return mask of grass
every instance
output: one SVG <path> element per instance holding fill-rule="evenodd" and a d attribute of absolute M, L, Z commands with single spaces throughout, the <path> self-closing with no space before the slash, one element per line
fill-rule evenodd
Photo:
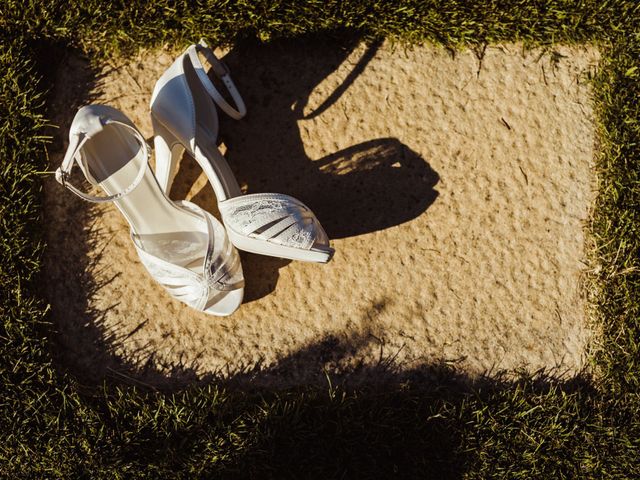
<path fill-rule="evenodd" d="M 640 198 L 640 8 L 634 0 L 605 1 L 518 0 L 369 2 L 359 1 L 252 2 L 192 1 L 4 1 L 0 6 L 0 227 L 2 231 L 0 246 L 0 476 L 4 478 L 486 478 L 639 478 L 640 470 Z M 203 36 L 220 45 L 247 36 L 265 40 L 347 28 L 369 38 L 388 37 L 409 43 L 429 41 L 452 48 L 481 46 L 488 42 L 521 40 L 529 45 L 595 42 L 604 54 L 600 72 L 594 81 L 600 150 L 596 161 L 599 187 L 589 228 L 593 244 L 588 290 L 603 336 L 593 359 L 598 376 L 559 382 L 539 376 L 504 382 L 496 380 L 473 384 L 450 380 L 456 372 L 440 371 L 440 380 L 424 383 L 417 374 L 382 388 L 366 386 L 355 389 L 310 387 L 280 391 L 240 391 L 214 385 L 200 385 L 173 392 L 159 392 L 109 380 L 100 388 L 82 386 L 74 377 L 53 368 L 47 307 L 42 298 L 42 172 L 47 170 L 46 105 L 49 72 L 60 49 L 76 49 L 100 59 L 133 53 L 137 47 L 171 42 L 180 43 Z"/>

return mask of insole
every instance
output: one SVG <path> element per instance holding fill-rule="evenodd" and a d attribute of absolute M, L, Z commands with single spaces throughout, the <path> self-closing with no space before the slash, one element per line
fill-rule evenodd
<path fill-rule="evenodd" d="M 180 208 L 168 200 L 158 184 L 148 164 L 145 173 L 140 183 L 131 193 L 113 202 L 125 217 L 147 252 L 173 263 L 196 270 L 201 267 L 207 248 L 208 236 L 205 221 L 198 216 Z M 84 144 L 83 152 L 90 172 L 108 196 L 126 189 L 131 183 L 146 160 L 144 156 L 144 150 L 132 135 L 122 127 L 115 125 L 107 125 L 103 130 L 95 135 Z"/>

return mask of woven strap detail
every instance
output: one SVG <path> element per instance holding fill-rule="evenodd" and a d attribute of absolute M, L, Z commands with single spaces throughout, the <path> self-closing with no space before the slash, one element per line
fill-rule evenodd
<path fill-rule="evenodd" d="M 252 194 L 235 197 L 219 203 L 219 208 L 227 227 L 242 235 L 283 245 L 307 250 L 312 248 L 319 235 L 325 235 L 323 230 L 313 212 L 301 202 L 292 197 L 281 194 L 265 193 L 267 194 Z"/>

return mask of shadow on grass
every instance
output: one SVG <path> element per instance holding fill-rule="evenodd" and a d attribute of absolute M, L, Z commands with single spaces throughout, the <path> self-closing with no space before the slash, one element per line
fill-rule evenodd
<path fill-rule="evenodd" d="M 469 467 L 469 458 L 461 441 L 460 425 L 442 412 L 459 409 L 471 395 L 502 390 L 513 385 L 502 378 L 470 378 L 457 372 L 453 366 L 434 362 L 407 369 L 395 362 L 396 352 L 387 352 L 377 333 L 364 328 L 345 337 L 327 336 L 316 340 L 270 366 L 252 365 L 231 371 L 212 372 L 202 377 L 194 364 L 158 365 L 151 350 L 129 353 L 125 359 L 117 350 L 130 333 L 104 328 L 105 313 L 118 305 L 93 310 L 90 300 L 111 280 L 96 284 L 99 255 L 89 256 L 112 238 L 95 228 L 95 211 L 91 205 L 62 191 L 53 179 L 48 179 L 45 189 L 48 252 L 45 260 L 46 290 L 57 332 L 51 342 L 56 365 L 90 389 L 103 382 L 137 386 L 152 396 L 164 395 L 198 399 L 211 386 L 227 388 L 241 405 L 220 414 L 192 404 L 194 419 L 184 431 L 177 427 L 168 435 L 150 431 L 141 433 L 136 442 L 119 447 L 124 458 L 161 457 L 167 468 L 178 471 L 201 454 L 201 476 L 222 475 L 226 478 L 460 478 Z M 358 38 L 348 37 L 330 41 L 325 38 L 275 42 L 267 46 L 248 41 L 233 49 L 224 59 L 236 75 L 235 80 L 249 105 L 250 115 L 240 123 L 221 116 L 221 132 L 232 168 L 249 192 L 279 191 L 288 193 L 311 205 L 332 238 L 343 238 L 378 231 L 407 221 L 421 214 L 436 200 L 438 176 L 423 159 L 395 138 L 372 139 L 316 160 L 307 157 L 297 122 L 315 117 L 335 102 L 371 59 L 378 45 L 372 44 L 341 85 L 313 113 L 302 113 L 314 88 L 341 65 L 356 46 Z M 67 142 L 63 140 L 78 106 L 89 103 L 98 78 L 86 61 L 59 48 L 45 71 L 66 88 L 52 91 L 49 116 L 58 127 L 51 150 L 53 163 L 60 161 Z M 286 261 L 243 253 L 249 302 L 275 290 L 279 271 Z M 376 365 L 343 363 L 364 348 L 380 348 L 379 360 Z M 178 197 L 196 181 L 192 172 L 182 166 L 171 196 Z M 215 211 L 215 200 L 209 187 L 196 195 L 194 202 Z M 206 458 L 214 440 L 232 453 L 221 459 Z M 76 226 L 59 222 L 65 218 L 80 219 Z M 295 85 L 295 91 L 280 92 L 282 85 Z M 541 380 L 539 388 L 545 391 L 550 383 Z M 382 306 L 371 305 L 371 315 Z M 80 248 L 65 249 L 68 243 Z M 244 440 L 235 444 L 238 435 Z"/>

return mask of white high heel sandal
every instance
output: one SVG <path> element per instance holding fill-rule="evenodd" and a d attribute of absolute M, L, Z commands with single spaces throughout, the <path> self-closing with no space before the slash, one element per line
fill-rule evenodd
<path fill-rule="evenodd" d="M 160 78 L 156 84 L 152 95 L 151 106 L 156 156 L 156 175 L 160 184 L 168 195 L 177 167 L 177 163 L 185 149 L 191 154 L 203 169 L 217 197 L 219 210 L 231 241 L 239 249 L 260 254 L 296 260 L 325 263 L 329 261 L 334 253 L 324 230 L 311 210 L 297 199 L 283 194 L 265 193 L 243 195 L 237 182 L 226 160 L 217 148 L 218 118 L 215 103 L 234 119 L 241 119 L 246 112 L 245 106 L 229 74 L 227 67 L 217 59 L 209 47 L 202 41 L 197 45 L 191 45 Z M 214 73 L 224 82 L 237 106 L 237 110 L 226 102 L 208 77 L 198 55 L 199 51 L 208 59 Z"/>
<path fill-rule="evenodd" d="M 190 202 L 173 202 L 164 194 L 148 164 L 149 148 L 140 132 L 123 113 L 111 107 L 102 105 L 91 105 L 79 109 L 70 128 L 70 143 L 61 166 L 56 172 L 56 179 L 78 196 L 92 202 L 113 202 L 128 221 L 131 229 L 131 237 L 141 261 L 151 276 L 173 296 L 193 308 L 212 315 L 225 316 L 234 312 L 242 302 L 244 281 L 238 252 L 229 241 L 224 228 L 213 216 Z M 67 180 L 76 161 L 87 180 L 103 189 L 107 196 L 97 197 L 82 192 Z"/>

